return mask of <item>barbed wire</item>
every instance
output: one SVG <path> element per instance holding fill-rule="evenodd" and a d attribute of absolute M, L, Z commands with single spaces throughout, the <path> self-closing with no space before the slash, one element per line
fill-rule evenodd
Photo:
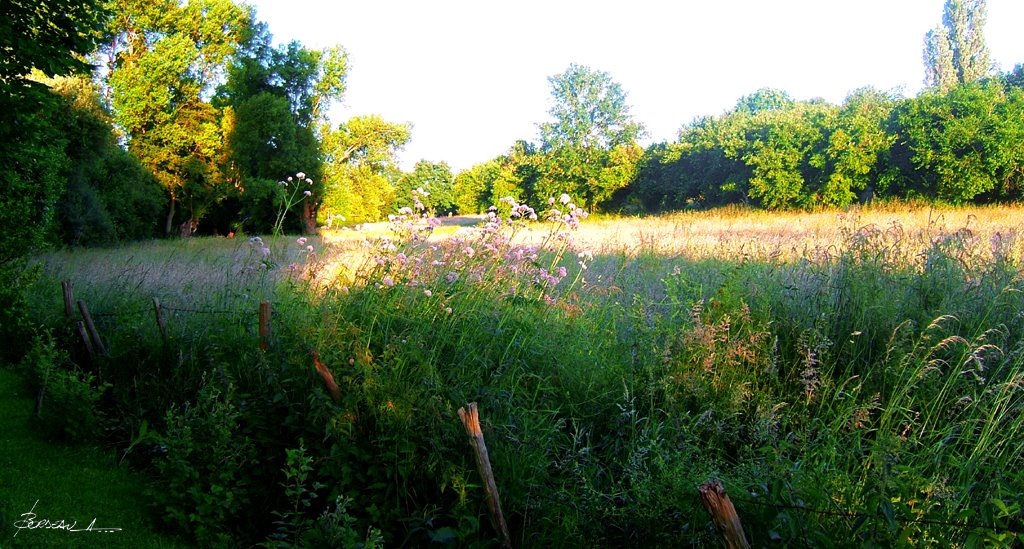
<path fill-rule="evenodd" d="M 243 316 L 259 314 L 255 305 L 252 310 L 214 310 L 194 309 L 168 306 L 161 304 L 160 308 L 167 311 L 200 314 L 209 314 L 214 315 L 218 314 Z M 147 307 L 132 309 L 118 309 L 114 311 L 104 312 L 90 312 L 90 315 L 95 318 L 100 318 L 115 317 L 125 315 L 136 315 L 153 314 L 153 309 L 152 305 Z"/>

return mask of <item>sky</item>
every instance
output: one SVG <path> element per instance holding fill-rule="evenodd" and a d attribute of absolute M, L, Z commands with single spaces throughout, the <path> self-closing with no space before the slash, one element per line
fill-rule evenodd
<path fill-rule="evenodd" d="M 574 62 L 609 74 L 626 92 L 631 115 L 648 129 L 643 144 L 675 140 L 681 127 L 701 116 L 721 114 L 731 109 L 739 98 L 766 86 L 783 90 L 796 100 L 819 98 L 840 105 L 850 91 L 867 86 L 911 97 L 921 92 L 924 74 L 922 55 L 924 34 L 942 22 L 943 0 L 578 0 L 248 0 L 279 44 L 297 40 L 316 50 L 340 44 L 349 54 L 346 98 L 329 112 L 334 126 L 354 116 L 376 114 L 391 122 L 413 124 L 412 140 L 399 155 L 402 168 L 409 171 L 417 161 L 447 162 L 455 173 L 506 153 L 517 140 L 538 141 L 540 123 L 548 121 L 553 101 L 548 78 L 562 73 Z M 1024 0 L 988 0 L 985 35 L 992 59 L 1003 72 L 1024 61 Z"/>

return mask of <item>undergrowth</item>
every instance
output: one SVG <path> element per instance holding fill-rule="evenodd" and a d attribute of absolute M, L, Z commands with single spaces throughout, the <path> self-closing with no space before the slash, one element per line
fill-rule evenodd
<path fill-rule="evenodd" d="M 37 353 L 55 354 L 62 387 L 91 386 L 77 400 L 103 422 L 96 435 L 121 448 L 125 460 L 153 474 L 152 498 L 169 524 L 205 546 L 492 546 L 499 543 L 470 446 L 455 410 L 476 401 L 514 546 L 676 546 L 718 544 L 718 535 L 696 492 L 706 480 L 722 480 L 754 544 L 783 546 L 1010 545 L 1023 542 L 1024 340 L 1021 258 L 1011 239 L 983 242 L 967 230 L 930 233 L 924 253 L 912 251 L 901 227 L 850 226 L 839 248 L 809 249 L 796 261 L 724 257 L 698 260 L 655 253 L 595 254 L 573 240 L 584 214 L 565 196 L 538 213 L 508 198 L 477 229 L 441 239 L 430 237 L 436 222 L 419 209 L 407 208 L 392 218 L 392 235 L 337 254 L 308 242 L 268 239 L 220 248 L 232 257 L 210 282 L 184 276 L 163 289 L 144 276 L 105 286 L 93 280 L 75 281 L 76 290 L 94 309 L 111 354 L 89 359 L 51 292 L 62 273 L 46 269 L 32 300 L 43 312 L 35 320 L 52 333 Z M 273 329 L 261 351 L 256 311 L 259 300 L 273 301 Z M 172 314 L 166 336 L 153 320 L 153 292 Z M 145 258 L 131 269 L 149 272 Z"/>

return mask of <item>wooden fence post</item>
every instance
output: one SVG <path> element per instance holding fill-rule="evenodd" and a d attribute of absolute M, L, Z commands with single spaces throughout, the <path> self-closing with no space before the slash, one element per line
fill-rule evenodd
<path fill-rule="evenodd" d="M 324 363 L 319 360 L 319 356 L 317 351 L 312 351 L 311 354 L 314 364 L 316 370 L 323 379 L 326 387 L 332 398 L 336 403 L 340 403 L 342 400 L 342 396 L 339 387 L 334 379 L 332 374 Z"/>
<path fill-rule="evenodd" d="M 72 317 L 73 313 L 73 289 L 70 281 L 63 281 L 61 282 L 65 308 L 65 313 L 68 318 Z"/>
<path fill-rule="evenodd" d="M 266 351 L 271 333 L 271 312 L 270 303 L 265 301 L 260 303 L 259 310 L 259 334 L 260 342 L 259 346 L 261 351 Z"/>
<path fill-rule="evenodd" d="M 703 483 L 699 489 L 702 501 L 711 516 L 713 521 L 721 533 L 728 549 L 749 549 L 750 545 L 746 538 L 737 513 L 723 486 L 720 481 L 716 480 Z"/>
<path fill-rule="evenodd" d="M 94 363 L 96 359 L 96 353 L 94 347 L 83 322 L 81 321 L 76 321 L 76 329 L 87 351 L 90 361 Z"/>
<path fill-rule="evenodd" d="M 154 311 L 157 324 L 162 338 L 166 343 L 167 335 L 166 323 L 160 303 L 159 298 L 154 297 L 153 300 Z"/>
<path fill-rule="evenodd" d="M 503 539 L 503 547 L 510 548 L 512 547 L 510 534 L 501 509 L 500 499 L 480 425 L 477 403 L 473 402 L 468 404 L 468 409 L 459 407 L 458 414 L 463 423 L 470 438 L 470 442 L 474 450 L 479 471 L 483 478 L 488 506 L 493 520 Z"/>
<path fill-rule="evenodd" d="M 103 343 L 96 328 L 87 306 L 84 301 L 80 300 L 77 303 L 85 323 L 85 327 L 88 331 L 89 338 L 92 340 L 93 345 L 98 352 L 104 356 L 108 355 L 108 350 Z"/>

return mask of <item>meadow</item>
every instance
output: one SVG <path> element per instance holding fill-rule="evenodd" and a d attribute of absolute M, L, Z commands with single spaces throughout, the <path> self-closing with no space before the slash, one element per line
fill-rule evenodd
<path fill-rule="evenodd" d="M 30 300 L 35 322 L 46 329 L 49 341 L 20 366 L 27 379 L 47 388 L 44 420 L 55 439 L 81 439 L 116 448 L 124 461 L 150 478 L 155 521 L 202 546 L 496 546 L 503 541 L 490 520 L 482 481 L 457 409 L 476 401 L 512 544 L 518 547 L 719 545 L 721 538 L 698 496 L 698 485 L 719 479 L 735 505 L 748 539 L 759 546 L 1015 545 L 1024 541 L 1024 274 L 1024 211 L 1018 207 L 942 208 L 902 203 L 807 213 L 778 213 L 731 208 L 638 218 L 594 217 L 562 201 L 541 213 L 510 200 L 477 222 L 435 220 L 407 208 L 384 226 L 337 230 L 316 238 L 195 238 L 97 250 L 62 250 L 38 256 Z M 76 298 L 88 304 L 109 353 L 90 358 L 62 301 L 61 281 L 70 281 Z M 261 336 L 257 310 L 264 301 L 272 305 L 271 332 Z M 154 320 L 154 297 L 162 304 L 166 332 Z"/>

